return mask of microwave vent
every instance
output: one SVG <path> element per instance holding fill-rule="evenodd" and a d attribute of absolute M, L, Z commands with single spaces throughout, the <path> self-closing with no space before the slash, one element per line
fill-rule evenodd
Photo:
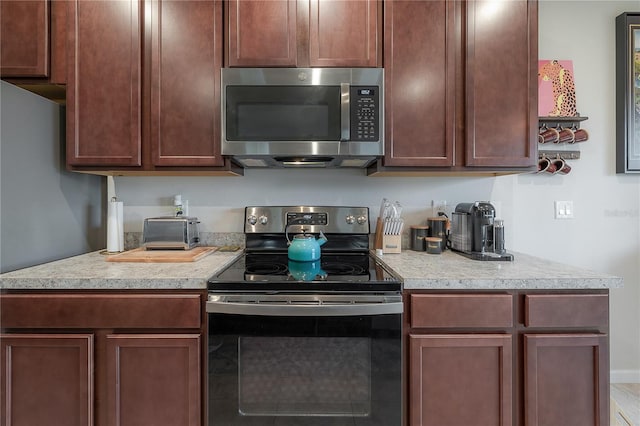
<path fill-rule="evenodd" d="M 269 164 L 266 160 L 262 159 L 247 158 L 245 159 L 237 159 L 235 160 L 239 162 L 245 167 L 268 167 Z"/>
<path fill-rule="evenodd" d="M 341 168 L 342 167 L 346 167 L 363 168 L 367 166 L 372 160 L 369 158 L 346 158 L 348 159 L 343 159 L 340 163 Z"/>

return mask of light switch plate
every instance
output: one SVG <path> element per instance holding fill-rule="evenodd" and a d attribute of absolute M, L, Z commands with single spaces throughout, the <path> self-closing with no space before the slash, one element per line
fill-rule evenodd
<path fill-rule="evenodd" d="M 555 201 L 554 204 L 555 219 L 570 219 L 574 218 L 574 212 L 573 201 Z"/>

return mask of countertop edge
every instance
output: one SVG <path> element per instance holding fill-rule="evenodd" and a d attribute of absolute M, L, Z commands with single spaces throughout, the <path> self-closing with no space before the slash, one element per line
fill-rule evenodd
<path fill-rule="evenodd" d="M 470 260 L 449 251 L 437 256 L 419 252 L 407 251 L 400 254 L 378 256 L 372 251 L 376 259 L 403 282 L 403 290 L 578 290 L 623 288 L 622 278 L 518 253 L 515 262 L 499 265 L 495 262 L 481 262 Z M 99 255 L 93 252 L 6 273 L 0 275 L 0 291 L 25 290 L 39 291 L 124 290 L 202 290 L 207 288 L 207 279 L 225 268 L 242 255 L 243 251 L 229 253 L 214 253 L 190 265 L 185 263 L 144 263 L 140 264 L 98 261 Z M 75 267 L 82 271 L 67 272 Z"/>

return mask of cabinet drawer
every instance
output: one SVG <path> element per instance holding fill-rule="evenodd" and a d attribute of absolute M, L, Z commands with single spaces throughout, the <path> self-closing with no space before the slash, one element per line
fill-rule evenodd
<path fill-rule="evenodd" d="M 199 294 L 146 294 L 124 295 L 62 294 L 49 295 L 21 294 L 0 295 L 0 322 L 3 328 L 163 328 L 200 328 L 201 320 L 201 300 Z"/>
<path fill-rule="evenodd" d="M 504 328 L 513 326 L 513 309 L 512 296 L 507 294 L 448 295 L 444 294 L 411 294 L 410 307 L 411 327 L 497 327 Z"/>
<path fill-rule="evenodd" d="M 524 295 L 524 324 L 528 327 L 596 327 L 608 325 L 608 295 L 604 294 L 559 294 L 555 295 Z"/>

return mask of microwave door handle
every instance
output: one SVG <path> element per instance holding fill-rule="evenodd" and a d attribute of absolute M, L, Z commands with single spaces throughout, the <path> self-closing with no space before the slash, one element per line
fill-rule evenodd
<path fill-rule="evenodd" d="M 346 141 L 350 140 L 350 87 L 349 83 L 341 83 L 341 141 Z"/>

